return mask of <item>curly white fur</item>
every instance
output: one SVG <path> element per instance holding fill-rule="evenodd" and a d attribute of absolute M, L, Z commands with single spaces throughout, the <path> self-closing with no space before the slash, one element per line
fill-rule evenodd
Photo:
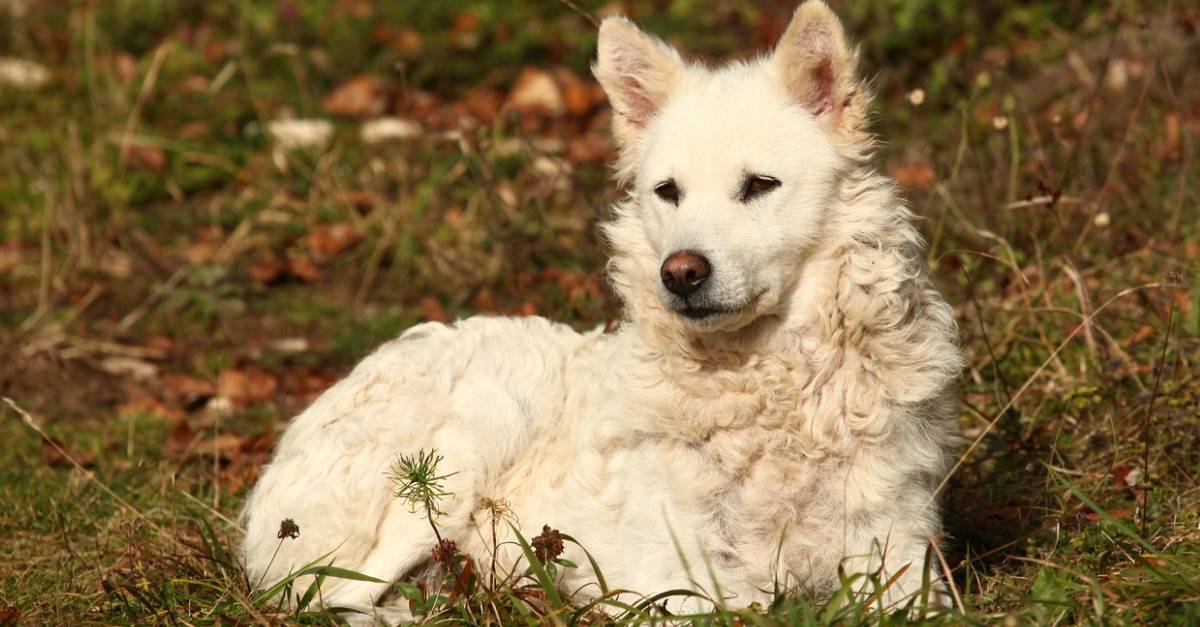
<path fill-rule="evenodd" d="M 450 325 L 420 324 L 378 350 L 292 422 L 245 508 L 245 552 L 251 580 L 270 583 L 317 557 L 393 582 L 426 563 L 435 540 L 427 522 L 392 496 L 386 470 L 398 455 L 437 448 L 452 497 L 438 523 L 441 533 L 484 564 L 492 562 L 491 524 L 482 499 L 506 500 L 528 535 L 548 524 L 572 534 L 592 553 L 611 587 L 650 592 L 680 587 L 705 589 L 735 606 L 768 599 L 776 584 L 795 584 L 820 592 L 837 586 L 839 567 L 895 580 L 889 600 L 917 591 L 927 548 L 941 528 L 933 496 L 955 439 L 953 387 L 962 365 L 952 313 L 928 280 L 920 238 L 892 183 L 866 165 L 871 141 L 864 128 L 867 100 L 836 17 L 819 1 L 802 4 L 773 56 L 714 70 L 685 63 L 673 50 L 617 17 L 604 21 L 596 74 L 614 102 L 616 134 L 621 151 L 618 173 L 631 190 L 603 230 L 612 247 L 611 280 L 627 308 L 617 333 L 579 332 L 541 319 L 473 318 Z M 702 250 L 715 266 L 703 299 L 723 312 L 699 321 L 680 314 L 689 306 L 662 289 L 658 266 L 679 248 Z M 373 605 L 391 586 L 328 579 L 322 598 L 330 605 Z M 765 171 L 782 184 L 759 200 L 747 201 L 730 192 L 749 171 Z M 561 587 L 573 591 L 594 576 L 580 550 L 569 546 Z M 679 182 L 683 198 L 673 207 L 655 197 L 653 189 L 665 176 Z M 301 537 L 280 543 L 275 533 L 285 517 L 300 525 Z M 510 564 L 518 556 L 501 546 L 499 561 Z"/>

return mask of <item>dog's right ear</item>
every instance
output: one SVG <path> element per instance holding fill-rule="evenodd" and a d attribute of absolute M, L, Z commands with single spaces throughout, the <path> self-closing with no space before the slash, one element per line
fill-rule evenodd
<path fill-rule="evenodd" d="M 614 134 L 619 147 L 625 147 L 634 141 L 637 135 L 658 113 L 678 80 L 683 68 L 683 62 L 675 50 L 660 40 L 641 32 L 628 18 L 613 16 L 604 19 L 599 29 L 597 59 L 592 68 L 593 73 L 607 94 L 614 111 Z"/>

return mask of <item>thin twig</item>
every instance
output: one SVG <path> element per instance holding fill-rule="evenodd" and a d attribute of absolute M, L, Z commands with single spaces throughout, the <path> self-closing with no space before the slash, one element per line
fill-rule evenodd
<path fill-rule="evenodd" d="M 595 28 L 599 28 L 600 24 L 596 17 L 583 9 L 571 0 L 560 0 L 558 1 L 567 6 L 575 12 L 589 21 Z"/>
<path fill-rule="evenodd" d="M 1004 208 L 1010 210 L 1021 208 L 1050 205 L 1065 204 L 1082 204 L 1082 200 L 1077 198 L 1065 196 L 1057 197 L 1050 195 L 1040 195 L 1024 200 L 1007 203 Z"/>
<path fill-rule="evenodd" d="M 149 98 L 152 92 L 166 57 L 171 48 L 170 43 L 164 43 L 158 47 L 140 89 L 136 100 L 126 121 L 118 154 L 118 167 L 123 169 L 127 160 L 133 134 L 138 124 L 141 112 Z"/>
<path fill-rule="evenodd" d="M 244 533 L 245 529 L 235 521 L 220 512 L 189 493 L 185 490 L 179 490 L 177 493 L 182 495 L 196 504 L 206 509 L 211 514 L 220 519 L 235 530 Z"/>
<path fill-rule="evenodd" d="M 38 305 L 34 312 L 22 322 L 18 329 L 18 335 L 33 328 L 49 309 L 50 287 L 51 283 L 50 270 L 52 255 L 50 237 L 50 232 L 52 228 L 54 199 L 52 193 L 47 193 L 43 210 L 41 242 L 41 257 Z"/>
<path fill-rule="evenodd" d="M 1149 486 L 1151 482 L 1150 467 L 1151 432 L 1155 406 L 1159 391 L 1174 318 L 1177 302 L 1177 296 L 1178 282 L 1173 271 L 1169 277 L 1172 285 L 1171 296 L 1171 304 L 1168 315 L 1167 325 L 1158 362 L 1153 386 L 1147 411 L 1143 420 L 1142 428 L 1143 448 L 1143 463 L 1144 483 Z M 1146 537 L 1146 525 L 1149 517 L 1150 501 L 1150 491 L 1148 486 L 1142 493 L 1144 500 L 1140 528 L 1142 537 Z"/>
<path fill-rule="evenodd" d="M 965 609 L 963 602 L 953 578 L 950 576 L 951 570 L 939 546 L 937 541 L 930 542 L 933 549 L 936 554 L 941 565 L 952 594 L 955 600 L 956 606 L 961 609 Z"/>
<path fill-rule="evenodd" d="M 154 288 L 149 296 L 137 307 L 124 316 L 118 324 L 118 329 L 122 332 L 127 331 L 134 325 L 165 295 L 176 288 L 185 277 L 190 266 L 183 266 L 177 270 L 163 283 Z"/>

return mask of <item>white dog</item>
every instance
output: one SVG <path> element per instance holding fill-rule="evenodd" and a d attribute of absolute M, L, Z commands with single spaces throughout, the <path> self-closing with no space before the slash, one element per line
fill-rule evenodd
<path fill-rule="evenodd" d="M 246 505 L 246 561 L 253 581 L 273 582 L 318 556 L 391 583 L 427 565 L 435 540 L 428 521 L 394 496 L 386 471 L 398 455 L 437 449 L 451 496 L 436 522 L 442 534 L 484 565 L 492 560 L 491 524 L 482 499 L 507 500 L 528 538 L 547 524 L 571 534 L 593 554 L 610 587 L 649 593 L 677 588 L 703 589 L 733 607 L 767 600 L 778 584 L 825 592 L 839 585 L 839 570 L 871 573 L 887 583 L 886 600 L 898 601 L 920 589 L 927 551 L 941 530 L 935 495 L 956 437 L 954 387 L 962 365 L 952 312 L 930 284 L 919 235 L 893 184 L 867 164 L 873 141 L 866 128 L 869 100 L 838 18 L 819 0 L 801 4 L 773 54 L 715 70 L 686 62 L 673 49 L 619 17 L 603 21 L 594 73 L 612 101 L 619 173 L 630 194 L 603 229 L 613 250 L 610 277 L 627 310 L 616 333 L 578 332 L 542 319 L 474 318 L 449 325 L 423 323 L 384 346 L 292 421 Z M 372 606 L 391 585 L 328 579 L 322 594 L 327 605 Z M 561 589 L 574 590 L 595 577 L 581 552 L 568 546 Z M 301 528 L 300 538 L 279 542 L 280 520 L 293 519 Z"/>

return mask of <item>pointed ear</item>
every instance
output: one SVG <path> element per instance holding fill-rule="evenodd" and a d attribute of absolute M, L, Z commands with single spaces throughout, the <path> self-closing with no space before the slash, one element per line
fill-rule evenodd
<path fill-rule="evenodd" d="M 604 19 L 599 29 L 597 59 L 591 70 L 605 91 L 614 109 L 614 134 L 619 145 L 627 146 L 635 137 L 658 113 L 678 80 L 683 68 L 683 62 L 675 50 L 661 41 L 640 31 L 634 24 L 624 17 L 615 16 Z"/>
<path fill-rule="evenodd" d="M 834 130 L 847 133 L 861 130 L 867 111 L 867 96 L 855 72 L 856 52 L 848 47 L 841 21 L 822 0 L 808 0 L 797 8 L 787 29 L 776 46 L 773 57 L 773 62 L 785 86 L 799 104 L 808 109 L 815 117 L 826 121 Z"/>

